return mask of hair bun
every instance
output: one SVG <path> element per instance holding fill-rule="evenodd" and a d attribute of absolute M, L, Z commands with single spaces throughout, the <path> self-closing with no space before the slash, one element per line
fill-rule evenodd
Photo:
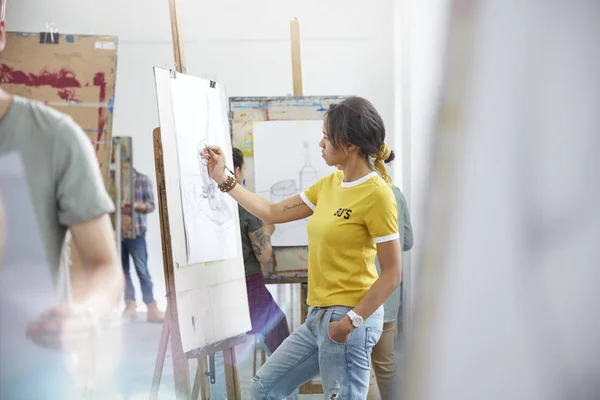
<path fill-rule="evenodd" d="M 387 164 L 392 162 L 395 158 L 395 152 L 392 150 L 390 150 L 389 156 L 383 161 Z"/>

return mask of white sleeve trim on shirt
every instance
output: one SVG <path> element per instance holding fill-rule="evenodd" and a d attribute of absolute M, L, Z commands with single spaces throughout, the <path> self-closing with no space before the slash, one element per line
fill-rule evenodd
<path fill-rule="evenodd" d="M 378 244 L 388 242 L 390 241 L 399 239 L 399 234 L 397 231 L 396 233 L 388 235 L 382 237 L 374 238 L 373 240 L 375 244 Z"/>
<path fill-rule="evenodd" d="M 300 195 L 305 204 L 314 212 L 316 207 L 307 197 L 304 192 L 300 192 Z"/>

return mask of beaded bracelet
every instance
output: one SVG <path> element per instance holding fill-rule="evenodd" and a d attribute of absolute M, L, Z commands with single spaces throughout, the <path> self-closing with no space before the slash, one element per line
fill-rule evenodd
<path fill-rule="evenodd" d="M 229 192 L 230 191 L 235 187 L 237 183 L 235 179 L 231 176 L 228 176 L 226 180 L 222 183 L 218 185 L 219 190 L 225 193 Z"/>

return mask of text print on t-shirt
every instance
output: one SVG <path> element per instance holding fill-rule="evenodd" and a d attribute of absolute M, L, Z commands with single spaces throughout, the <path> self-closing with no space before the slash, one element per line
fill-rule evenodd
<path fill-rule="evenodd" d="M 334 216 L 340 217 L 344 216 L 342 217 L 347 220 L 350 218 L 350 213 L 351 215 L 352 211 L 351 209 L 343 208 L 339 208 L 334 214 Z"/>

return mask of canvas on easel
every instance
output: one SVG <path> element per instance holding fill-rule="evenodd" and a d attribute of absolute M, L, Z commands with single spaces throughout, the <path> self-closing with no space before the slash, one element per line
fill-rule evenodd
<path fill-rule="evenodd" d="M 174 273 L 182 346 L 185 352 L 200 348 L 245 333 L 251 329 L 245 282 L 244 266 L 241 250 L 241 238 L 237 205 L 227 196 L 220 192 L 210 177 L 192 175 L 192 171 L 207 174 L 198 156 L 198 143 L 204 142 L 221 146 L 229 156 L 227 161 L 231 164 L 231 142 L 227 125 L 226 101 L 220 84 L 211 87 L 210 81 L 181 74 L 174 76 L 167 70 L 155 67 L 155 76 L 161 133 L 166 190 L 170 227 L 173 262 L 176 266 Z M 191 257 L 190 247 L 205 248 L 203 241 L 217 248 L 212 260 L 202 263 Z M 186 218 L 187 207 L 191 209 L 196 218 Z M 192 141 L 193 147 L 178 145 Z M 216 103 L 212 112 L 207 106 L 211 103 Z M 210 238 L 218 234 L 219 241 Z"/>
<path fill-rule="evenodd" d="M 181 86 L 182 91 L 174 90 L 175 71 L 154 68 L 160 126 L 153 133 L 154 140 L 156 175 L 163 256 L 167 294 L 167 317 L 164 322 L 154 373 L 151 398 L 156 398 L 166 355 L 166 348 L 170 337 L 177 397 L 188 398 L 190 394 L 189 359 L 197 359 L 198 365 L 191 396 L 196 399 L 201 392 L 203 398 L 209 398 L 206 358 L 221 350 L 224 354 L 225 376 L 220 375 L 217 379 L 226 379 L 228 398 L 241 399 L 238 373 L 234 347 L 245 341 L 245 333 L 251 330 L 237 207 L 231 207 L 227 212 L 231 214 L 228 218 L 234 228 L 229 232 L 220 232 L 233 242 L 233 252 L 223 248 L 217 260 L 206 262 L 192 262 L 189 246 L 193 246 L 203 240 L 203 235 L 188 236 L 184 214 L 187 187 L 182 186 L 181 158 L 178 143 L 179 135 L 192 136 L 194 142 L 210 139 L 212 143 L 219 145 L 231 156 L 231 142 L 227 127 L 226 102 L 220 84 L 178 74 L 178 78 L 191 84 Z M 206 103 L 211 103 L 219 112 L 207 114 L 207 109 L 185 106 L 185 99 L 193 98 L 197 93 L 186 93 L 186 89 L 206 94 Z M 203 113 L 208 122 L 206 130 L 212 132 L 210 137 L 193 137 L 201 132 L 193 114 Z M 209 196 L 216 194 L 212 187 L 203 192 L 202 177 L 198 177 L 200 186 L 195 193 L 207 196 L 196 203 L 205 202 L 210 205 Z M 209 233 L 214 231 L 214 227 L 198 225 L 191 227 L 188 219 L 187 228 L 201 233 L 205 227 Z M 197 162 L 197 144 L 191 153 Z M 210 370 L 211 382 L 216 379 L 215 370 Z M 224 242 L 218 246 L 232 246 Z"/>
<path fill-rule="evenodd" d="M 301 187 L 308 184 L 307 177 L 302 174 L 305 163 L 306 153 L 316 153 L 308 157 L 308 163 L 319 167 L 312 180 L 334 170 L 318 164 L 319 159 L 318 138 L 322 135 L 321 126 L 324 115 L 330 105 L 340 103 L 346 96 L 282 96 L 278 97 L 229 97 L 231 135 L 235 146 L 244 152 L 246 172 L 245 184 L 248 189 L 264 195 L 274 202 L 280 201 L 299 192 Z M 278 276 L 291 276 L 306 275 L 308 266 L 308 254 L 306 245 L 305 226 L 298 222 L 279 225 L 274 233 L 285 230 L 289 226 L 302 225 L 294 230 L 304 236 L 293 235 L 289 241 L 285 239 L 278 244 L 274 241 L 274 274 Z M 273 162 L 269 150 L 269 145 L 264 140 L 256 147 L 257 135 L 267 134 L 271 124 L 278 125 L 281 137 L 288 135 L 296 136 L 299 145 L 282 153 L 289 157 L 290 161 L 297 160 L 294 165 L 290 165 L 288 177 L 273 179 L 264 175 L 268 169 L 264 162 Z M 260 156 L 262 164 L 257 165 L 255 158 L 257 152 Z M 305 136 L 306 127 L 313 136 Z M 302 146 L 308 137 L 308 149 Z M 278 187 L 269 183 L 274 180 Z M 281 166 L 281 161 L 274 164 Z M 286 127 L 294 128 L 286 131 Z M 259 141 L 266 138 L 258 137 Z M 266 187 L 267 193 L 262 193 Z"/>

